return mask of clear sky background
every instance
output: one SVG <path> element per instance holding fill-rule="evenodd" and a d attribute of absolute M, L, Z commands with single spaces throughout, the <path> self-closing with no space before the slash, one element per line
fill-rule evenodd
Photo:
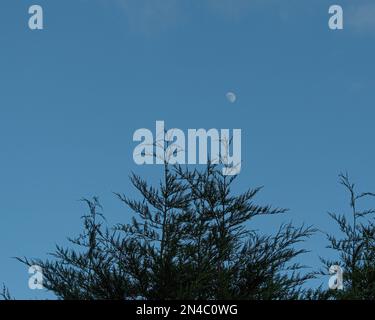
<path fill-rule="evenodd" d="M 162 170 L 159 166 L 139 167 L 133 163 L 133 131 L 143 127 L 154 130 L 155 120 L 164 120 L 168 128 L 242 128 L 242 168 L 236 189 L 240 190 L 261 185 L 265 187 L 257 202 L 290 208 L 290 212 L 284 216 L 259 218 L 250 225 L 270 234 L 284 221 L 311 224 L 322 230 L 337 233 L 336 227 L 328 217 L 327 211 L 346 211 L 350 201 L 336 178 L 341 171 L 348 171 L 362 191 L 375 191 L 374 103 L 375 93 L 375 1 L 315 0 L 78 0 L 0 0 L 0 281 L 5 283 L 15 297 L 28 299 L 52 297 L 44 292 L 29 290 L 27 268 L 11 258 L 17 256 L 44 257 L 58 244 L 66 244 L 66 236 L 74 236 L 81 230 L 80 217 L 87 209 L 78 199 L 98 195 L 110 222 L 128 222 L 130 212 L 111 194 L 118 191 L 136 196 L 128 181 L 131 170 L 156 182 Z M 330 256 L 323 236 L 319 233 L 304 245 L 312 252 L 300 260 L 314 268 L 319 268 L 318 255 Z M 45 27 L 44 31 L 29 31 L 28 26 L 28 7 L 38 3 L 44 7 Z M 344 9 L 344 31 L 331 31 L 328 27 L 328 7 L 339 3 Z M 237 102 L 231 105 L 224 97 L 229 90 L 237 93 Z"/>

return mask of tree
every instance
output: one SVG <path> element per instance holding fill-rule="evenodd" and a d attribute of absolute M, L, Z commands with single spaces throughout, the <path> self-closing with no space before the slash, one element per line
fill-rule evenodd
<path fill-rule="evenodd" d="M 354 185 L 350 180 L 348 174 L 339 174 L 340 182 L 349 193 L 350 203 L 350 215 L 329 213 L 330 217 L 336 222 L 343 237 L 339 238 L 334 235 L 327 234 L 327 238 L 329 242 L 329 248 L 335 251 L 339 255 L 337 260 L 332 260 L 321 259 L 323 263 L 324 267 L 320 274 L 327 274 L 331 266 L 340 266 L 343 271 L 343 290 L 327 290 L 322 292 L 322 297 L 329 299 L 362 299 L 371 300 L 375 299 L 375 232 L 374 217 L 375 209 L 360 209 L 359 205 L 360 200 L 375 197 L 375 194 L 370 192 L 357 193 Z"/>
<path fill-rule="evenodd" d="M 20 258 L 21 262 L 27 265 L 38 265 L 42 267 L 45 280 L 44 286 L 62 299 L 298 299 L 302 294 L 301 285 L 313 275 L 301 273 L 302 266 L 293 259 L 304 253 L 305 249 L 297 249 L 296 244 L 303 241 L 314 232 L 313 228 L 302 226 L 297 228 L 290 224 L 283 224 L 275 235 L 264 235 L 249 228 L 249 224 L 255 216 L 285 213 L 285 209 L 274 208 L 255 204 L 254 199 L 262 188 L 255 188 L 238 195 L 233 193 L 231 188 L 237 177 L 224 176 L 217 166 L 209 163 L 204 171 L 192 170 L 178 166 L 171 166 L 165 162 L 161 181 L 158 187 L 153 187 L 134 173 L 130 176 L 131 183 L 140 194 L 140 199 L 135 200 L 119 193 L 115 195 L 134 213 L 130 224 L 119 224 L 111 228 L 106 226 L 102 208 L 97 198 L 82 200 L 88 205 L 89 213 L 83 216 L 83 232 L 77 237 L 70 240 L 72 248 L 57 247 L 50 260 Z"/>
<path fill-rule="evenodd" d="M 301 276 L 297 271 L 303 267 L 298 264 L 289 264 L 294 258 L 305 252 L 305 250 L 295 250 L 295 244 L 302 241 L 313 233 L 314 229 L 307 227 L 295 228 L 290 224 L 282 225 L 277 233 L 272 236 L 262 235 L 248 228 L 247 223 L 257 216 L 262 215 L 272 215 L 287 212 L 283 209 L 257 205 L 252 201 L 262 188 L 250 189 L 239 195 L 232 195 L 231 187 L 238 176 L 230 177 L 226 176 L 214 166 L 209 165 L 203 173 L 178 170 L 178 175 L 188 182 L 192 193 L 193 207 L 191 213 L 189 228 L 193 232 L 188 232 L 190 246 L 184 248 L 187 252 L 186 256 L 189 257 L 189 266 L 196 266 L 194 272 L 186 272 L 193 278 L 198 279 L 202 287 L 194 297 L 203 298 L 226 299 L 284 299 L 297 298 L 301 292 L 300 285 L 312 275 Z"/>
<path fill-rule="evenodd" d="M 4 283 L 2 289 L 2 291 L 0 293 L 0 297 L 4 300 L 10 301 L 8 300 L 13 300 L 13 299 L 8 288 L 7 288 Z"/>

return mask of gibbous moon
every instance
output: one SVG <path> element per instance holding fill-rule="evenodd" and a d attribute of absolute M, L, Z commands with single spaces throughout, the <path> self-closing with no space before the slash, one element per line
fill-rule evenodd
<path fill-rule="evenodd" d="M 235 94 L 232 92 L 228 92 L 226 95 L 227 100 L 231 103 L 235 103 L 237 98 Z"/>

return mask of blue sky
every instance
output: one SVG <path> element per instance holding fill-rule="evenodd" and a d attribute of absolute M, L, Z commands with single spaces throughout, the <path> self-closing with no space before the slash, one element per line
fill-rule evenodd
<path fill-rule="evenodd" d="M 14 260 L 14 256 L 42 257 L 80 231 L 80 217 L 87 208 L 77 200 L 98 194 L 109 222 L 128 222 L 130 212 L 112 195 L 114 191 L 135 195 L 128 182 L 128 174 L 133 171 L 156 182 L 161 170 L 159 166 L 139 167 L 133 163 L 133 131 L 143 127 L 154 130 L 155 120 L 164 120 L 168 127 L 187 128 L 242 128 L 242 167 L 237 186 L 238 190 L 265 185 L 258 202 L 291 208 L 285 216 L 258 219 L 251 225 L 267 232 L 273 232 L 282 221 L 311 224 L 324 231 L 337 232 L 326 212 L 347 210 L 348 198 L 337 182 L 337 174 L 347 170 L 362 190 L 375 191 L 374 105 L 375 5 L 372 1 L 242 0 L 89 0 L 50 1 L 2 0 L 0 4 L 0 153 L 0 278 L 17 298 L 29 299 L 52 297 L 44 292 L 31 291 L 27 286 L 28 276 L 27 269 Z M 305 244 L 312 252 L 300 261 L 319 268 L 318 254 L 328 255 L 324 238 L 318 234 Z M 31 32 L 27 26 L 29 5 L 38 3 L 44 8 L 45 30 Z M 344 9 L 344 31 L 331 31 L 328 27 L 328 7 L 339 3 Z M 237 93 L 237 102 L 231 105 L 224 97 L 229 90 Z"/>

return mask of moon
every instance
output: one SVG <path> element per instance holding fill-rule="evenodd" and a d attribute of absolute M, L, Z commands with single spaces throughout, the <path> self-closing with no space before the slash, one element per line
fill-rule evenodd
<path fill-rule="evenodd" d="M 231 92 L 228 92 L 226 95 L 227 100 L 231 103 L 235 103 L 237 98 L 235 93 Z"/>

